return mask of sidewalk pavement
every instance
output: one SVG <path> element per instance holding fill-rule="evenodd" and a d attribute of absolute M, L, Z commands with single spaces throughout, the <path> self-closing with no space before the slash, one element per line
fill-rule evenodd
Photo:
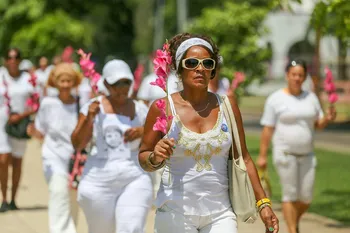
<path fill-rule="evenodd" d="M 48 190 L 43 175 L 41 167 L 40 145 L 37 141 L 33 140 L 28 143 L 28 149 L 24 158 L 23 171 L 23 175 L 19 191 L 18 199 L 17 203 L 21 210 L 4 213 L 0 213 L 0 233 L 48 233 L 48 219 L 47 212 Z M 313 214 L 307 214 L 299 226 L 302 233 L 332 233 L 336 232 L 343 233 L 350 233 L 350 228 L 343 227 L 338 222 Z M 264 228 L 260 220 L 253 225 L 247 224 L 239 224 L 239 233 L 247 233 L 264 232 Z M 80 212 L 78 223 L 78 233 L 87 233 L 87 228 L 84 215 Z M 281 233 L 287 233 L 286 227 L 281 214 L 280 207 L 276 203 L 275 207 L 276 213 L 280 219 Z M 147 223 L 147 233 L 151 233 L 153 228 L 154 216 L 154 211 L 151 211 Z"/>

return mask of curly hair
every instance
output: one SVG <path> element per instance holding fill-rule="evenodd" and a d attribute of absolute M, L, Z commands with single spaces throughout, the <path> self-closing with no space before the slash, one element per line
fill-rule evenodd
<path fill-rule="evenodd" d="M 212 79 L 215 75 L 217 66 L 218 66 L 219 62 L 219 50 L 217 46 L 210 37 L 202 35 L 196 34 L 186 33 L 183 33 L 176 35 L 169 41 L 169 45 L 170 51 L 172 58 L 172 69 L 175 70 L 178 75 L 182 74 L 183 67 L 181 66 L 178 67 L 178 70 L 176 70 L 176 53 L 178 48 L 181 44 L 183 42 L 191 38 L 200 38 L 206 41 L 212 46 L 213 50 L 213 52 L 209 50 L 207 51 L 211 54 L 211 58 L 215 60 L 216 66 L 214 70 L 212 72 Z M 181 59 L 181 60 L 186 56 L 186 52 Z"/>
<path fill-rule="evenodd" d="M 46 84 L 47 86 L 57 88 L 56 82 L 59 77 L 60 76 L 65 73 L 73 77 L 74 79 L 74 83 L 73 87 L 75 87 L 79 86 L 83 78 L 83 75 L 79 72 L 74 70 L 72 64 L 64 63 L 60 63 L 50 72 L 49 77 Z"/>

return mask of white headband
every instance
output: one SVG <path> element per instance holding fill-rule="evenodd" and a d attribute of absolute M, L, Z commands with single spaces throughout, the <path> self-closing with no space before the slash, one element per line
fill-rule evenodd
<path fill-rule="evenodd" d="M 176 70 L 178 70 L 180 62 L 183 56 L 187 50 L 191 47 L 196 45 L 200 45 L 204 46 L 209 49 L 214 54 L 212 46 L 208 42 L 203 39 L 199 38 L 191 38 L 182 42 L 178 48 L 176 52 L 175 61 L 176 59 Z"/>

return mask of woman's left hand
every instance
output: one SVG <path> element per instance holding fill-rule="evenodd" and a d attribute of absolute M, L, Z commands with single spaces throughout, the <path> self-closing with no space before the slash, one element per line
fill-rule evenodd
<path fill-rule="evenodd" d="M 279 231 L 279 221 L 278 219 L 271 208 L 268 206 L 267 206 L 260 211 L 260 216 L 262 220 L 265 225 L 266 229 L 266 233 L 278 233 Z"/>
<path fill-rule="evenodd" d="M 330 106 L 327 111 L 326 119 L 331 122 L 335 120 L 337 114 L 336 110 L 334 106 Z"/>
<path fill-rule="evenodd" d="M 134 141 L 134 140 L 139 138 L 142 137 L 144 131 L 144 127 L 134 127 L 136 128 L 131 128 L 126 131 L 124 135 L 124 140 L 125 142 L 129 142 Z"/>

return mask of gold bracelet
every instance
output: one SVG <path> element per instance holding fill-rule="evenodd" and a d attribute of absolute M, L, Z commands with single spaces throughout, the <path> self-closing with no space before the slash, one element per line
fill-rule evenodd
<path fill-rule="evenodd" d="M 258 209 L 259 214 L 260 213 L 262 209 L 263 209 L 268 206 L 271 207 L 271 204 L 269 203 L 266 203 L 262 204 Z"/>
<path fill-rule="evenodd" d="M 156 170 L 161 168 L 165 165 L 165 161 L 164 159 L 161 163 L 157 164 L 153 164 L 151 161 L 151 157 L 153 157 L 154 153 L 155 152 L 151 152 L 148 156 L 146 160 L 148 166 Z"/>
<path fill-rule="evenodd" d="M 261 205 L 265 203 L 269 203 L 271 205 L 272 204 L 270 199 L 268 198 L 264 198 L 262 199 L 258 201 L 257 201 L 256 205 L 258 209 Z"/>

